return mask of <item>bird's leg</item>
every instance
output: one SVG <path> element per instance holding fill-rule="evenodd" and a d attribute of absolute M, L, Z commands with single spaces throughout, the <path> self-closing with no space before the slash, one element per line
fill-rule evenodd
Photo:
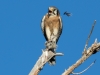
<path fill-rule="evenodd" d="M 52 45 L 53 49 L 56 49 L 57 45 L 56 47 L 56 43 L 57 35 L 53 35 L 52 40 Z"/>
<path fill-rule="evenodd" d="M 51 49 L 56 49 L 57 45 L 56 47 L 56 42 L 52 41 L 46 41 L 45 44 L 46 48 Z"/>
<path fill-rule="evenodd" d="M 54 35 L 51 35 L 49 40 L 47 42 L 46 40 L 45 46 L 46 44 L 46 48 L 51 49 L 56 49 L 56 37 L 58 36 Z"/>
<path fill-rule="evenodd" d="M 49 43 L 49 41 L 46 41 L 45 44 L 46 47 L 48 47 Z"/>
<path fill-rule="evenodd" d="M 45 44 L 46 48 L 50 49 L 51 47 L 51 43 L 52 45 L 51 41 L 46 41 Z"/>
<path fill-rule="evenodd" d="M 52 48 L 55 49 L 56 49 L 57 45 L 56 47 L 56 42 L 54 41 L 52 41 Z"/>

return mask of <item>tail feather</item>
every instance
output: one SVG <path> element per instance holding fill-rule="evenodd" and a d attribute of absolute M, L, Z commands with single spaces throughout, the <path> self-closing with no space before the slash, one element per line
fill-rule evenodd
<path fill-rule="evenodd" d="M 51 58 L 48 62 L 50 65 L 55 65 L 56 63 L 56 61 L 55 56 Z"/>

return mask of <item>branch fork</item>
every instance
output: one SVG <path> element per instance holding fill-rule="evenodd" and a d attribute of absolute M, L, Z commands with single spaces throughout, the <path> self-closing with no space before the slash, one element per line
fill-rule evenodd
<path fill-rule="evenodd" d="M 41 55 L 36 63 L 29 74 L 30 75 L 38 75 L 38 74 L 43 68 L 43 67 L 52 57 L 57 56 L 62 56 L 64 54 L 62 53 L 57 53 L 54 51 L 52 50 L 56 50 L 56 46 L 57 48 L 56 43 L 52 42 L 54 43 L 48 42 L 50 43 L 46 43 L 46 47 L 43 51 L 42 49 L 42 55 Z"/>

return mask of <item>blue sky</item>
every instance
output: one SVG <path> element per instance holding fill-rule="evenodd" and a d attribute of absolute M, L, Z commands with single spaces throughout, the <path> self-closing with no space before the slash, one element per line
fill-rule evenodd
<path fill-rule="evenodd" d="M 58 45 L 57 52 L 61 52 L 64 53 L 64 56 L 56 57 L 57 62 L 55 66 L 49 66 L 48 63 L 44 66 L 43 70 L 41 71 L 39 75 L 61 75 L 64 71 L 66 69 L 73 64 L 82 56 L 82 52 L 88 35 L 90 31 L 92 25 L 95 19 L 96 21 L 97 19 L 96 27 L 95 25 L 94 31 L 89 42 L 89 47 L 94 41 L 97 37 L 99 42 L 100 40 L 100 0 L 53 0 L 0 0 L 0 75 L 28 75 L 32 68 L 34 64 L 35 64 L 42 52 L 42 48 L 43 50 L 45 47 L 44 42 L 45 44 L 45 40 L 41 30 L 40 25 L 42 17 L 46 14 L 49 6 L 55 6 L 59 9 L 63 22 L 63 31 L 61 36 L 58 42 Z M 100 52 L 96 53 L 98 54 L 93 55 L 84 63 L 73 72 L 79 72 L 83 70 L 89 66 L 95 59 L 97 60 L 95 64 L 88 70 L 81 75 L 99 75 L 100 73 Z M 71 17 L 68 17 L 62 14 L 66 11 L 67 11 L 73 14 L 72 15 Z"/>

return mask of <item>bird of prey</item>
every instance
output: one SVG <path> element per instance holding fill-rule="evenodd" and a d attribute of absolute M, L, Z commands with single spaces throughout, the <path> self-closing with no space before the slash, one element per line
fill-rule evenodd
<path fill-rule="evenodd" d="M 62 32 L 62 23 L 59 10 L 55 7 L 53 6 L 52 6 L 48 8 L 48 11 L 46 15 L 44 15 L 44 16 L 41 23 L 41 27 L 45 38 L 47 42 L 55 42 L 57 44 L 59 38 Z M 55 63 L 55 58 L 53 57 L 54 58 L 50 58 L 52 59 L 48 62 L 52 65 L 56 64 Z"/>

